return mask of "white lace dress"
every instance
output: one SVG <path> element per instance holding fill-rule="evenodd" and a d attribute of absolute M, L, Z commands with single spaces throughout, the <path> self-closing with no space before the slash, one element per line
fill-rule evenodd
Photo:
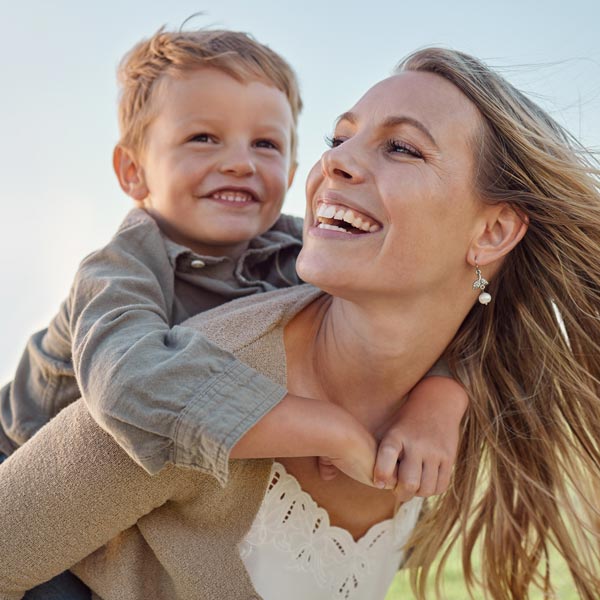
<path fill-rule="evenodd" d="M 317 505 L 310 495 L 302 490 L 296 478 L 287 472 L 283 465 L 274 462 L 271 473 L 271 482 L 250 530 L 240 545 L 240 554 L 256 590 L 266 600 L 383 600 L 404 555 L 402 547 L 415 526 L 422 504 L 422 498 L 415 498 L 401 506 L 394 517 L 373 525 L 363 537 L 356 542 L 347 530 L 330 525 L 327 511 Z"/>

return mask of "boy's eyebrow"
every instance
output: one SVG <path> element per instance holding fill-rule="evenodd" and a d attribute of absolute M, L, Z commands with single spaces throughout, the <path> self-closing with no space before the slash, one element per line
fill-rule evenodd
<path fill-rule="evenodd" d="M 425 125 L 415 118 L 408 116 L 393 116 L 386 118 L 382 124 L 382 128 L 386 129 L 401 125 L 410 125 L 418 129 L 425 135 L 434 146 L 438 147 L 436 142 L 433 136 Z M 355 125 L 358 119 L 355 113 L 349 111 L 341 114 L 336 120 L 336 124 L 338 124 L 342 121 L 347 121 Z"/>

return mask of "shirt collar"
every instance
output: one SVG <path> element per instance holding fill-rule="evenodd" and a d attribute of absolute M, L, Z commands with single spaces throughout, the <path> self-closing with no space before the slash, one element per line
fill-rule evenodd
<path fill-rule="evenodd" d="M 266 259 L 274 253 L 284 248 L 295 246 L 301 247 L 301 242 L 289 234 L 281 231 L 269 230 L 263 234 L 252 239 L 247 250 L 243 253 L 237 261 L 236 270 L 240 269 L 245 263 L 247 258 L 252 256 L 254 260 L 259 260 Z M 201 260 L 206 266 L 233 261 L 229 256 L 219 257 L 203 255 L 194 252 L 189 248 L 177 243 L 169 238 L 161 232 L 170 264 L 175 269 L 182 263 L 188 264 L 195 260 Z"/>

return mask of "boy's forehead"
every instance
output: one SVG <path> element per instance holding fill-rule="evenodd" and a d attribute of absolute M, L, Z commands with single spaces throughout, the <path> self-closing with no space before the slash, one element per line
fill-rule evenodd
<path fill-rule="evenodd" d="M 259 128 L 266 131 L 280 132 L 285 138 L 294 137 L 295 125 L 291 106 L 286 95 L 270 82 L 265 82 L 257 78 L 241 81 L 219 69 L 211 68 L 202 68 L 179 73 L 164 75 L 157 84 L 152 100 L 152 117 L 145 135 L 146 143 L 157 134 L 160 138 L 178 136 L 182 130 L 199 123 L 218 126 L 226 124 L 229 128 L 238 126 L 247 130 Z"/>
<path fill-rule="evenodd" d="M 285 95 L 273 82 L 266 77 L 261 77 L 257 74 L 246 72 L 234 73 L 218 67 L 200 66 L 200 67 L 177 71 L 167 71 L 157 80 L 155 91 L 161 94 L 172 94 L 178 91 L 184 94 L 192 88 L 201 88 L 206 95 L 219 97 L 226 93 L 232 87 L 241 86 L 247 86 L 254 82 L 278 91 Z"/>
<path fill-rule="evenodd" d="M 157 83 L 153 100 L 156 104 L 154 108 L 164 112 L 177 108 L 188 110 L 219 109 L 226 111 L 237 104 L 242 105 L 246 102 L 261 104 L 261 103 L 287 105 L 291 112 L 291 106 L 286 95 L 270 81 L 257 77 L 238 78 L 220 69 L 204 67 L 179 73 L 165 73 Z"/>
<path fill-rule="evenodd" d="M 150 102 L 147 125 L 144 129 L 142 148 L 159 141 L 174 140 L 189 133 L 189 129 L 197 127 L 224 127 L 231 132 L 246 132 L 251 135 L 276 135 L 295 157 L 296 145 L 296 123 L 292 107 L 287 95 L 270 81 L 257 77 L 250 77 L 246 80 L 241 80 L 220 69 L 209 67 L 163 74 L 153 90 Z"/>
<path fill-rule="evenodd" d="M 274 116 L 282 112 L 289 113 L 293 124 L 294 120 L 292 108 L 287 95 L 267 79 L 250 74 L 244 78 L 235 76 L 221 69 L 210 67 L 202 67 L 183 71 L 165 73 L 155 83 L 151 100 L 154 118 L 167 112 L 174 116 L 183 112 L 198 114 L 204 112 L 227 113 L 232 110 L 244 109 L 245 103 L 271 106 L 280 108 L 285 107 L 283 111 L 274 109 Z"/>

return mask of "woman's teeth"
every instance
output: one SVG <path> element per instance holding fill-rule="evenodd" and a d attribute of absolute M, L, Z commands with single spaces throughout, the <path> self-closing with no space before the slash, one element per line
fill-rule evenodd
<path fill-rule="evenodd" d="M 319 223 L 318 228 L 331 230 L 336 231 L 340 231 L 345 233 L 352 234 L 352 232 L 340 227 L 326 223 Z"/>
<path fill-rule="evenodd" d="M 351 234 L 355 232 L 348 229 L 347 226 L 341 226 L 346 224 L 358 231 L 355 233 L 372 233 L 381 229 L 380 225 L 365 215 L 348 208 L 328 203 L 320 203 L 317 208 L 316 216 L 319 228 L 340 231 Z"/>

